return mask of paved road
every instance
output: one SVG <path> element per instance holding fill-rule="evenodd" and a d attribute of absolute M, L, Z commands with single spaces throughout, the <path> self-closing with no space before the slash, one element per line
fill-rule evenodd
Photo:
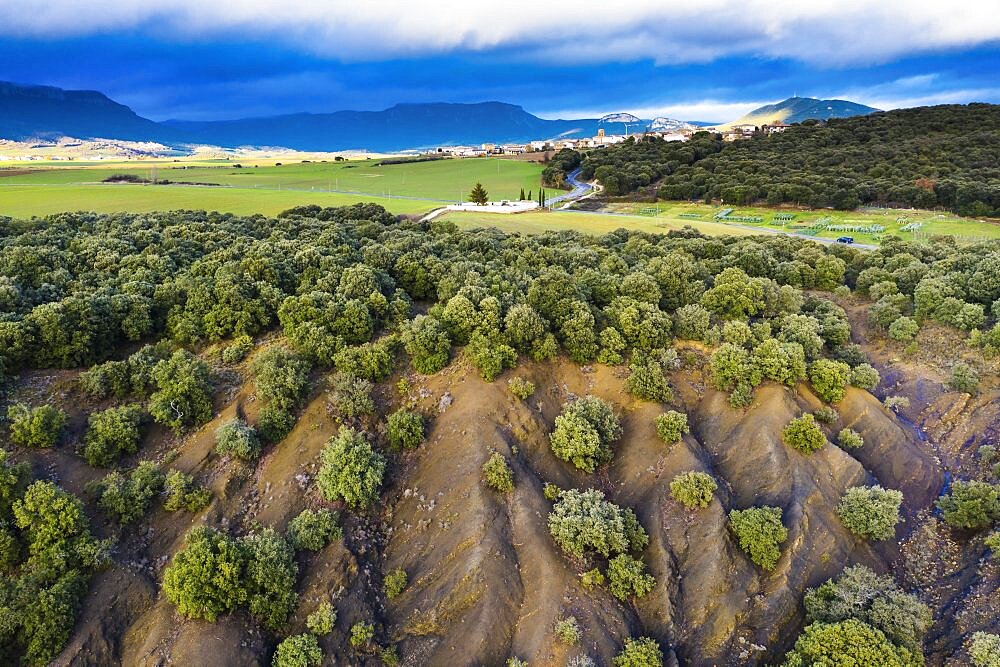
<path fill-rule="evenodd" d="M 547 199 L 545 201 L 546 206 L 551 206 L 557 203 L 578 199 L 589 193 L 594 187 L 588 183 L 577 180 L 581 170 L 577 169 L 566 175 L 566 181 L 573 186 L 573 190 Z"/>

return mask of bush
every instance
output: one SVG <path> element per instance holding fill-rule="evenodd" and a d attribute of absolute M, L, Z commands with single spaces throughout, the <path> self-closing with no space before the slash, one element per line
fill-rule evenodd
<path fill-rule="evenodd" d="M 499 492 L 505 494 L 512 492 L 514 488 L 513 472 L 506 460 L 499 452 L 494 452 L 487 460 L 482 467 L 483 478 L 487 485 Z"/>
<path fill-rule="evenodd" d="M 288 523 L 287 533 L 289 541 L 295 549 L 302 550 L 319 551 L 332 541 L 339 540 L 344 535 L 338 523 L 338 513 L 325 509 L 314 510 L 305 509 Z"/>
<path fill-rule="evenodd" d="M 421 374 L 429 375 L 438 372 L 446 366 L 449 360 L 451 345 L 451 341 L 443 325 L 434 316 L 424 315 L 417 315 L 402 332 L 402 339 L 405 350 L 411 357 L 414 369 Z"/>
<path fill-rule="evenodd" d="M 372 382 L 380 382 L 390 376 L 394 364 L 393 349 L 397 340 L 393 337 L 356 346 L 346 346 L 334 355 L 334 361 L 337 371 L 351 376 L 363 378 Z"/>
<path fill-rule="evenodd" d="M 989 527 L 992 523 L 1000 518 L 1000 491 L 996 486 L 977 481 L 956 481 L 952 485 L 949 493 L 940 497 L 935 504 L 941 512 L 946 523 L 953 527 L 978 530 Z"/>
<path fill-rule="evenodd" d="M 242 335 L 234 338 L 231 344 L 224 348 L 221 355 L 224 363 L 231 364 L 239 363 L 247 357 L 254 347 L 254 341 L 249 335 Z"/>
<path fill-rule="evenodd" d="M 330 394 L 330 405 L 339 415 L 348 419 L 352 419 L 365 415 L 373 414 L 375 410 L 375 405 L 372 397 L 373 385 L 370 381 L 340 373 L 336 373 L 332 379 Z"/>
<path fill-rule="evenodd" d="M 511 394 L 521 400 L 525 400 L 533 394 L 535 390 L 535 385 L 531 381 L 518 377 L 513 377 L 508 382 L 508 387 Z"/>
<path fill-rule="evenodd" d="M 835 623 L 851 619 L 863 622 L 883 633 L 892 642 L 919 654 L 924 634 L 930 626 L 932 618 L 930 609 L 914 596 L 904 593 L 890 576 L 877 575 L 869 569 L 861 565 L 846 568 L 838 579 L 828 580 L 816 589 L 808 589 L 803 597 L 808 622 Z"/>
<path fill-rule="evenodd" d="M 350 645 L 356 649 L 360 648 L 368 644 L 374 637 L 374 625 L 369 623 L 358 622 L 351 627 L 350 638 Z"/>
<path fill-rule="evenodd" d="M 677 309 L 674 316 L 676 337 L 685 340 L 703 340 L 710 325 L 710 313 L 703 307 L 697 304 L 689 304 Z"/>
<path fill-rule="evenodd" d="M 666 444 L 674 444 L 680 441 L 683 434 L 690 433 L 686 414 L 671 410 L 655 417 L 655 425 L 657 434 Z"/>
<path fill-rule="evenodd" d="M 418 447 L 424 439 L 424 424 L 423 419 L 419 413 L 401 409 L 388 416 L 387 420 L 388 441 L 393 448 L 413 449 Z"/>
<path fill-rule="evenodd" d="M 923 663 L 922 656 L 891 643 L 882 632 L 865 623 L 851 619 L 837 623 L 814 623 L 806 627 L 797 640 L 793 649 L 787 655 L 782 667 L 805 667 L 809 665 L 877 665 L 887 667 L 920 667 Z"/>
<path fill-rule="evenodd" d="M 383 589 L 388 599 L 393 599 L 403 592 L 408 583 L 408 578 L 406 572 L 401 569 L 395 569 L 385 575 L 383 582 Z"/>
<path fill-rule="evenodd" d="M 212 390 L 209 367 L 197 357 L 184 350 L 178 350 L 170 358 L 158 362 L 151 372 L 157 389 L 150 397 L 149 410 L 155 421 L 171 428 L 175 434 L 180 434 L 184 429 L 205 423 L 212 418 Z"/>
<path fill-rule="evenodd" d="M 251 372 L 254 378 L 258 396 L 270 404 L 275 404 L 287 412 L 295 410 L 300 404 L 308 386 L 311 364 L 307 359 L 283 347 L 272 346 L 257 355 L 251 367 Z"/>
<path fill-rule="evenodd" d="M 367 507 L 376 499 L 382 482 L 385 469 L 385 459 L 371 447 L 361 434 L 347 427 L 341 427 L 338 435 L 330 439 L 321 452 L 322 465 L 317 480 L 318 487 L 324 497 L 330 501 L 342 499 L 350 506 L 355 509 Z"/>
<path fill-rule="evenodd" d="M 249 534 L 240 540 L 240 547 L 247 553 L 243 585 L 246 589 L 247 603 L 250 613 L 268 629 L 275 630 L 284 625 L 296 607 L 298 597 L 295 588 L 298 571 L 294 550 L 282 536 L 271 528 L 266 528 L 258 532 Z"/>
<path fill-rule="evenodd" d="M 773 570 L 780 556 L 780 545 L 787 539 L 788 531 L 782 524 L 782 512 L 780 508 L 764 506 L 751 508 L 744 510 L 732 510 L 729 515 L 731 528 L 738 539 L 740 546 L 750 557 L 753 562 L 765 570 Z"/>
<path fill-rule="evenodd" d="M 782 432 L 782 439 L 785 444 L 805 454 L 809 454 L 822 448 L 826 443 L 826 438 L 811 414 L 805 414 L 800 417 L 791 421 Z"/>
<path fill-rule="evenodd" d="M 186 534 L 184 547 L 176 553 L 164 572 L 162 588 L 167 600 L 174 604 L 180 614 L 186 617 L 214 622 L 219 615 L 230 611 L 247 600 L 247 592 L 242 579 L 246 561 L 246 554 L 237 541 L 224 534 L 205 526 L 197 526 Z"/>
<path fill-rule="evenodd" d="M 969 654 L 975 667 L 1000 667 L 1000 635 L 980 631 L 973 634 L 969 645 Z"/>
<path fill-rule="evenodd" d="M 166 476 L 165 483 L 166 500 L 164 502 L 164 509 L 171 512 L 183 509 L 193 513 L 199 512 L 210 504 L 212 497 L 211 491 L 197 484 L 192 476 L 177 470 L 173 470 Z"/>
<path fill-rule="evenodd" d="M 836 421 L 840 416 L 836 409 L 829 406 L 823 406 L 812 412 L 812 414 L 815 420 L 824 424 L 830 424 Z"/>
<path fill-rule="evenodd" d="M 113 396 L 120 399 L 125 397 L 133 390 L 130 366 L 127 361 L 109 361 L 102 364 L 96 365 L 79 375 L 79 383 L 82 390 L 87 394 L 95 398 L 104 399 Z"/>
<path fill-rule="evenodd" d="M 651 353 L 635 350 L 632 354 L 629 365 L 629 376 L 626 381 L 626 389 L 633 395 L 643 400 L 654 402 L 670 402 L 673 398 L 673 393 L 664 372 L 663 364 L 655 351 Z"/>
<path fill-rule="evenodd" d="M 704 472 L 691 471 L 674 476 L 670 484 L 670 491 L 673 498 L 690 509 L 708 507 L 712 501 L 713 495 L 717 488 L 717 484 L 711 476 Z"/>
<path fill-rule="evenodd" d="M 597 552 L 605 557 L 628 552 L 640 552 L 648 543 L 648 537 L 631 509 L 624 509 L 605 500 L 602 492 L 596 490 L 580 491 L 571 489 L 562 492 L 548 517 L 549 531 L 562 550 L 572 557 L 581 558 L 589 551 Z"/>
<path fill-rule="evenodd" d="M 564 644 L 571 646 L 579 643 L 582 637 L 581 629 L 576 618 L 571 615 L 557 621 L 554 629 L 556 637 Z"/>
<path fill-rule="evenodd" d="M 550 483 L 546 483 L 543 488 L 543 497 L 551 502 L 558 500 L 559 496 L 562 491 L 556 484 Z"/>
<path fill-rule="evenodd" d="M 88 429 L 84 438 L 83 456 L 90 465 L 106 467 L 117 461 L 122 454 L 133 454 L 137 451 L 140 438 L 140 425 L 142 418 L 142 411 L 139 405 L 132 404 L 93 413 L 88 417 Z"/>
<path fill-rule="evenodd" d="M 862 363 L 855 367 L 851 373 L 851 385 L 871 392 L 877 387 L 881 380 L 879 372 L 872 366 L 866 363 Z"/>
<path fill-rule="evenodd" d="M 517 360 L 517 353 L 515 349 L 507 344 L 506 340 L 500 333 L 485 334 L 481 331 L 477 331 L 472 334 L 465 352 L 486 382 L 493 382 L 504 370 L 515 367 Z"/>
<path fill-rule="evenodd" d="M 152 461 L 141 461 L 135 469 L 127 476 L 117 471 L 111 473 L 94 486 L 99 498 L 98 505 L 122 524 L 133 522 L 144 515 L 152 499 L 160 493 L 164 484 L 164 475 Z"/>
<path fill-rule="evenodd" d="M 623 651 L 614 658 L 613 663 L 615 667 L 663 667 L 663 654 L 657 642 L 650 638 L 641 637 L 637 639 L 625 638 Z"/>
<path fill-rule="evenodd" d="M 914 339 L 919 330 L 919 326 L 917 322 L 910 317 L 902 316 L 894 320 L 888 327 L 888 336 L 894 340 L 901 342 L 908 342 Z"/>
<path fill-rule="evenodd" d="M 587 396 L 563 406 L 563 412 L 555 419 L 555 427 L 550 436 L 550 444 L 555 455 L 562 460 L 571 462 L 579 469 L 592 473 L 598 466 L 610 461 L 613 455 L 611 445 L 621 434 L 620 424 L 611 406 L 597 397 Z"/>
<path fill-rule="evenodd" d="M 253 461 L 259 457 L 261 450 L 261 444 L 255 429 L 239 418 L 234 418 L 220 426 L 215 432 L 217 453 L 224 456 L 231 455 L 246 461 Z"/>
<path fill-rule="evenodd" d="M 878 485 L 872 487 L 852 487 L 848 489 L 837 508 L 838 515 L 845 526 L 853 533 L 858 536 L 878 541 L 891 539 L 895 534 L 895 527 L 901 520 L 899 511 L 904 495 L 898 490 L 884 489 Z"/>
<path fill-rule="evenodd" d="M 581 584 L 586 588 L 590 589 L 602 586 L 606 583 L 606 579 L 603 573 L 598 568 L 594 568 L 580 575 L 581 579 Z"/>
<path fill-rule="evenodd" d="M 328 635 L 333 629 L 337 616 L 336 612 L 331 603 L 327 601 L 323 601 L 319 605 L 316 610 L 308 615 L 306 621 L 306 626 L 310 633 L 315 636 L 321 636 Z"/>
<path fill-rule="evenodd" d="M 315 636 L 311 634 L 302 634 L 285 638 L 278 646 L 273 657 L 272 667 L 321 667 L 323 659 L 323 652 Z"/>
<path fill-rule="evenodd" d="M 631 596 L 642 597 L 651 591 L 655 584 L 655 579 L 645 572 L 645 567 L 642 561 L 634 558 L 627 554 L 620 554 L 609 561 L 607 573 L 609 590 L 617 599 L 623 601 Z"/>
<path fill-rule="evenodd" d="M 998 531 L 993 533 L 984 539 L 984 545 L 992 551 L 992 557 L 996 558 L 1000 557 L 1000 531 Z"/>
<path fill-rule="evenodd" d="M 256 426 L 256 430 L 264 441 L 274 444 L 284 439 L 291 431 L 295 424 L 295 416 L 278 402 L 266 404 L 259 412 Z"/>
<path fill-rule="evenodd" d="M 10 433 L 12 441 L 24 447 L 41 448 L 47 448 L 56 445 L 67 423 L 67 417 L 63 411 L 48 405 L 32 408 L 20 403 L 12 405 L 8 410 L 7 417 L 10 422 Z"/>
<path fill-rule="evenodd" d="M 849 428 L 843 428 L 838 435 L 837 444 L 842 448 L 847 450 L 858 449 L 864 445 L 863 437 L 855 431 Z"/>
<path fill-rule="evenodd" d="M 972 394 L 978 393 L 979 376 L 969 365 L 959 362 L 954 365 L 949 382 L 950 386 L 957 391 Z"/>
<path fill-rule="evenodd" d="M 808 372 L 810 383 L 820 398 L 826 402 L 833 403 L 841 401 L 845 393 L 845 388 L 851 376 L 851 369 L 846 363 L 824 359 L 819 359 L 810 364 Z"/>
<path fill-rule="evenodd" d="M 897 411 L 903 409 L 909 408 L 910 404 L 909 398 L 904 396 L 886 396 L 882 403 L 888 410 Z"/>

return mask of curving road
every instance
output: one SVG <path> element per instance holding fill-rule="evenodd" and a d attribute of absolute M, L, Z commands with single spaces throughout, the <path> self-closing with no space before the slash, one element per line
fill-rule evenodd
<path fill-rule="evenodd" d="M 572 200 L 579 199 L 594 189 L 591 184 L 578 180 L 581 170 L 579 168 L 566 175 L 566 181 L 573 186 L 573 190 L 545 200 L 545 206 L 551 206 L 557 203 Z"/>

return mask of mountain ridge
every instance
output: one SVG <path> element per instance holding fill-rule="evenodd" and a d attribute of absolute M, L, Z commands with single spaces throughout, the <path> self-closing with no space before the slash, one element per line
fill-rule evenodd
<path fill-rule="evenodd" d="M 870 114 L 881 110 L 876 108 L 846 100 L 810 98 L 794 96 L 781 101 L 756 108 L 737 119 L 718 126 L 720 128 L 727 128 L 742 124 L 763 125 L 778 121 L 788 124 L 800 123 L 806 120 L 826 120 L 830 118 L 842 118 Z"/>

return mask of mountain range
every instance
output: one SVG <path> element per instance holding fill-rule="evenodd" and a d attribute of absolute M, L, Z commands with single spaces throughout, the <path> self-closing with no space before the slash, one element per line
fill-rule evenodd
<path fill-rule="evenodd" d="M 703 125 L 667 118 L 641 120 L 627 113 L 610 114 L 601 118 L 554 120 L 540 118 L 515 105 L 500 102 L 399 104 L 381 111 L 341 111 L 330 113 L 304 113 L 215 121 L 168 120 L 160 123 L 142 117 L 99 92 L 65 90 L 54 87 L 0 82 L 0 138 L 17 140 L 50 139 L 66 136 L 82 139 L 97 138 L 160 142 L 168 145 L 207 144 L 227 147 L 268 146 L 311 151 L 354 149 L 386 151 L 442 145 L 477 144 L 487 141 L 502 142 L 524 142 L 528 140 L 593 136 L 602 126 L 609 134 L 643 127 L 668 132 Z M 875 109 L 850 102 L 793 97 L 780 103 L 756 109 L 737 122 L 766 122 L 778 119 L 791 123 L 810 118 L 838 117 L 871 113 Z"/>

